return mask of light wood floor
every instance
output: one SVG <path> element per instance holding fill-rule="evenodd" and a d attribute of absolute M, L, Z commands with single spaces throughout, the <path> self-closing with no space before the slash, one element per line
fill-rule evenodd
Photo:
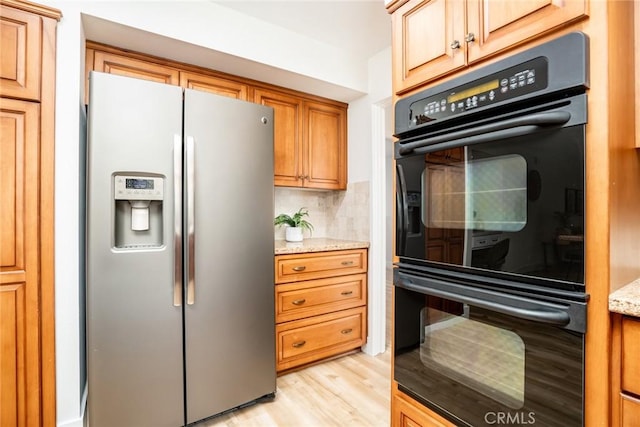
<path fill-rule="evenodd" d="M 290 427 L 325 427 L 340 426 L 385 427 L 390 425 L 390 381 L 391 373 L 389 344 L 387 351 L 374 357 L 359 352 L 290 373 L 278 377 L 276 397 L 273 402 L 261 403 L 242 409 L 231 412 L 198 424 L 193 427 L 242 427 L 265 426 Z M 390 318 L 391 285 L 387 284 L 387 325 Z M 389 330 L 387 326 L 387 344 L 389 342 Z"/>
<path fill-rule="evenodd" d="M 304 426 L 315 427 L 346 426 L 381 427 L 390 425 L 390 350 L 374 357 L 359 352 L 277 377 L 276 399 L 271 402 L 261 403 L 242 409 L 237 410 L 197 424 L 196 427 L 246 427 L 257 426 L 300 427 Z"/>

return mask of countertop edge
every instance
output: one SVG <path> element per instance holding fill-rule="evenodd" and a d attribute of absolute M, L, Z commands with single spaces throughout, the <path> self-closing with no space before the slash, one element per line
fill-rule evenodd
<path fill-rule="evenodd" d="M 608 303 L 610 312 L 613 312 L 625 315 L 640 317 L 640 277 L 634 281 L 615 291 L 609 295 Z"/>
<path fill-rule="evenodd" d="M 354 249 L 369 249 L 369 242 L 365 241 L 357 241 L 326 238 L 308 238 L 300 242 L 287 242 L 283 240 L 275 240 L 275 255 L 298 254 L 318 252 L 332 251 Z"/>

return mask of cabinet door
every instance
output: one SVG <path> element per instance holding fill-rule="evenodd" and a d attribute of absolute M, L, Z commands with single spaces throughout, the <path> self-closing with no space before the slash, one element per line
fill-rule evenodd
<path fill-rule="evenodd" d="M 175 85 L 179 85 L 180 81 L 179 70 L 150 62 L 111 53 L 99 51 L 94 51 L 94 61 L 93 70 L 113 74 Z"/>
<path fill-rule="evenodd" d="M 0 217 L 0 426 L 23 426 L 40 424 L 40 369 L 39 268 L 38 239 L 39 125 L 40 108 L 38 103 L 6 99 L 0 99 L 0 106 Z"/>
<path fill-rule="evenodd" d="M 244 84 L 231 80 L 189 72 L 180 72 L 180 87 L 204 91 L 241 100 L 247 100 L 248 86 Z"/>
<path fill-rule="evenodd" d="M 284 94 L 256 88 L 254 92 L 254 102 L 274 108 L 274 185 L 279 186 L 288 186 L 298 187 L 302 186 L 302 155 L 302 101 L 298 98 Z"/>
<path fill-rule="evenodd" d="M 624 317 L 622 321 L 622 387 L 623 391 L 640 395 L 640 321 L 629 317 Z"/>
<path fill-rule="evenodd" d="M 640 400 L 635 398 L 624 394 L 621 396 L 622 402 L 621 427 L 640 427 Z"/>
<path fill-rule="evenodd" d="M 468 44 L 468 63 L 472 62 L 510 47 L 527 41 L 534 37 L 554 29 L 573 20 L 586 16 L 587 10 L 586 0 L 566 0 L 562 1 L 548 0 L 467 0 L 467 35 L 473 34 L 474 41 Z"/>
<path fill-rule="evenodd" d="M 465 27 L 465 2 L 461 0 L 410 0 L 392 14 L 392 55 L 394 88 L 396 92 L 400 92 L 441 76 L 465 65 L 464 39 Z"/>
<path fill-rule="evenodd" d="M 34 100 L 40 100 L 40 83 L 41 24 L 39 16 L 2 5 L 0 9 L 1 54 L 0 69 L 0 95 L 10 97 Z"/>
<path fill-rule="evenodd" d="M 305 129 L 303 149 L 304 170 L 304 187 L 323 189 L 342 190 L 346 189 L 347 175 L 347 130 L 346 109 L 341 108 L 330 105 L 313 102 L 305 102 L 304 119 Z"/>

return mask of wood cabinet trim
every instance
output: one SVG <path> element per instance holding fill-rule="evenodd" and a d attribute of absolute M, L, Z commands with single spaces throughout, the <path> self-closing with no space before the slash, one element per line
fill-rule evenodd
<path fill-rule="evenodd" d="M 61 11 L 55 8 L 35 3 L 25 0 L 0 0 L 0 4 L 8 6 L 45 17 L 51 18 L 57 21 L 61 19 L 62 15 Z"/>

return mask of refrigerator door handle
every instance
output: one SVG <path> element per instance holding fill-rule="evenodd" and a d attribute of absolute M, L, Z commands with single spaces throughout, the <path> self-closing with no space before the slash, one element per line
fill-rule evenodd
<path fill-rule="evenodd" d="M 174 135 L 174 192 L 174 272 L 173 295 L 173 305 L 177 307 L 182 305 L 182 215 L 182 140 L 181 135 Z"/>
<path fill-rule="evenodd" d="M 187 261 L 188 265 L 187 276 L 187 292 L 186 301 L 189 306 L 195 304 L 195 187 L 194 189 L 195 180 L 194 137 L 187 136 L 186 141 L 186 174 L 187 184 L 186 188 L 187 194 Z"/>

